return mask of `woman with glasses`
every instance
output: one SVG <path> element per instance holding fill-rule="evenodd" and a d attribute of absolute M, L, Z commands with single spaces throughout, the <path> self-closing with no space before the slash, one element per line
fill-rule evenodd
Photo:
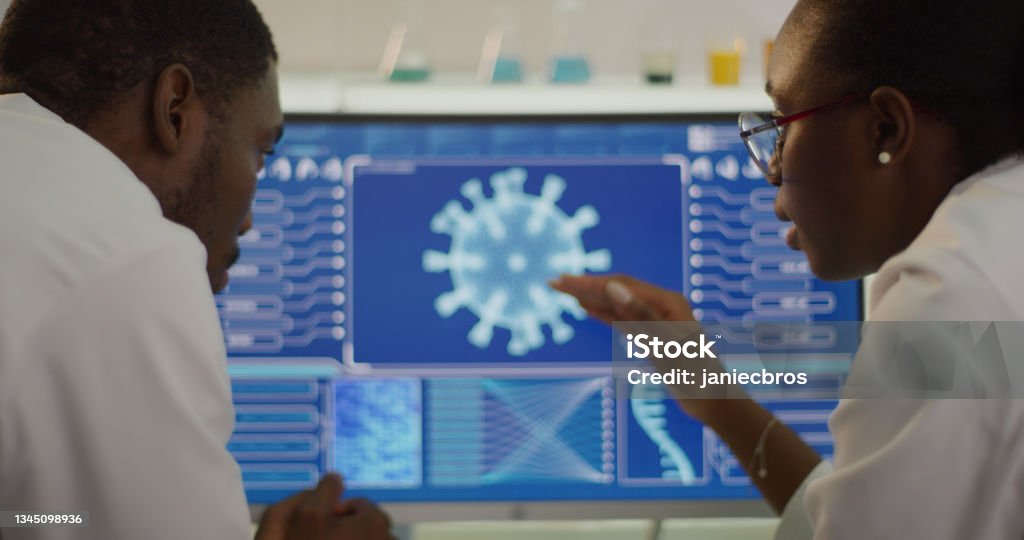
<path fill-rule="evenodd" d="M 774 209 L 780 220 L 794 223 L 785 239 L 790 247 L 804 252 L 815 275 L 828 280 L 852 280 L 873 273 L 868 321 L 1024 321 L 1024 249 L 1024 164 L 1020 159 L 1024 138 L 1024 4 L 1002 0 L 799 0 L 779 33 L 769 67 L 767 91 L 777 108 L 771 118 L 748 113 L 739 117 L 740 136 L 769 183 L 778 188 Z M 790 429 L 752 400 L 681 400 L 684 410 L 717 432 L 735 454 L 769 503 L 782 517 L 777 538 L 1023 538 L 1024 526 L 1024 400 L 843 400 L 829 421 L 835 442 L 835 465 L 827 464 Z M 564 276 L 552 286 L 577 297 L 592 315 L 603 320 L 694 320 L 689 305 L 680 295 L 626 276 Z"/>

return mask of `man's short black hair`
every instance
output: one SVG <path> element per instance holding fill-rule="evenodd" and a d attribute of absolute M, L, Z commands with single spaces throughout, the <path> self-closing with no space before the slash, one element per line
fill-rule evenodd
<path fill-rule="evenodd" d="M 223 117 L 226 105 L 238 90 L 255 84 L 266 75 L 271 60 L 277 57 L 270 32 L 254 4 L 247 0 L 14 0 L 0 28 L 0 93 L 24 92 L 74 125 L 84 127 L 96 113 L 114 105 L 137 85 L 154 79 L 166 66 L 181 62 L 192 72 L 198 94 L 206 101 L 214 116 Z"/>

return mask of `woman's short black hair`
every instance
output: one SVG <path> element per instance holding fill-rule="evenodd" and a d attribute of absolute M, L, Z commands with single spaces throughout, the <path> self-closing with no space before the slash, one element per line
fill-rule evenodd
<path fill-rule="evenodd" d="M 939 113 L 954 129 L 961 150 L 959 174 L 964 177 L 1024 148 L 1024 3 L 1019 0 L 804 0 L 797 9 L 809 8 L 819 25 L 814 52 L 830 70 L 846 93 L 866 93 L 885 84 L 901 90 L 911 99 Z"/>
<path fill-rule="evenodd" d="M 265 76 L 271 61 L 277 58 L 270 32 L 252 0 L 13 0 L 0 29 L 0 93 L 25 92 L 76 126 L 84 126 L 96 112 L 113 105 L 132 88 L 155 77 L 168 65 L 179 62 L 191 69 L 198 94 L 208 101 L 214 114 L 223 113 L 225 106 L 239 89 L 255 84 Z"/>

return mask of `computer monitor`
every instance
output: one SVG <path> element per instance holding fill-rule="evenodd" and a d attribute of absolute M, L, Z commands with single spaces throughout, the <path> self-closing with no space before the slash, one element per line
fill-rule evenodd
<path fill-rule="evenodd" d="M 741 501 L 759 498 L 735 457 L 713 432 L 687 417 L 664 395 L 655 391 L 618 400 L 607 366 L 612 354 L 612 332 L 545 284 L 560 273 L 625 273 L 686 294 L 700 321 L 855 321 L 862 317 L 859 283 L 823 283 L 812 276 L 805 258 L 784 245 L 784 228 L 772 211 L 775 192 L 748 157 L 732 116 L 484 117 L 381 117 L 377 116 L 289 116 L 283 141 L 261 175 L 254 205 L 254 227 L 242 240 L 242 253 L 227 291 L 219 297 L 237 413 L 236 433 L 228 446 L 240 464 L 250 504 L 269 503 L 313 483 L 325 470 L 341 471 L 351 493 L 387 503 L 701 501 Z M 811 400 L 766 403 L 825 457 L 832 453 L 826 421 L 836 402 Z"/>

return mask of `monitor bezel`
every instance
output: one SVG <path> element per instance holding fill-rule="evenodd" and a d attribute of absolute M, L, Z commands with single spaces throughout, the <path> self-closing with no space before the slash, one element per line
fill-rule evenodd
<path fill-rule="evenodd" d="M 621 122 L 642 123 L 663 123 L 682 122 L 691 123 L 714 122 L 738 122 L 739 113 L 679 113 L 638 113 L 564 114 L 532 113 L 528 114 L 410 114 L 284 113 L 285 123 L 341 123 L 345 124 L 366 123 L 451 123 L 476 124 L 499 123 L 605 123 Z"/>

